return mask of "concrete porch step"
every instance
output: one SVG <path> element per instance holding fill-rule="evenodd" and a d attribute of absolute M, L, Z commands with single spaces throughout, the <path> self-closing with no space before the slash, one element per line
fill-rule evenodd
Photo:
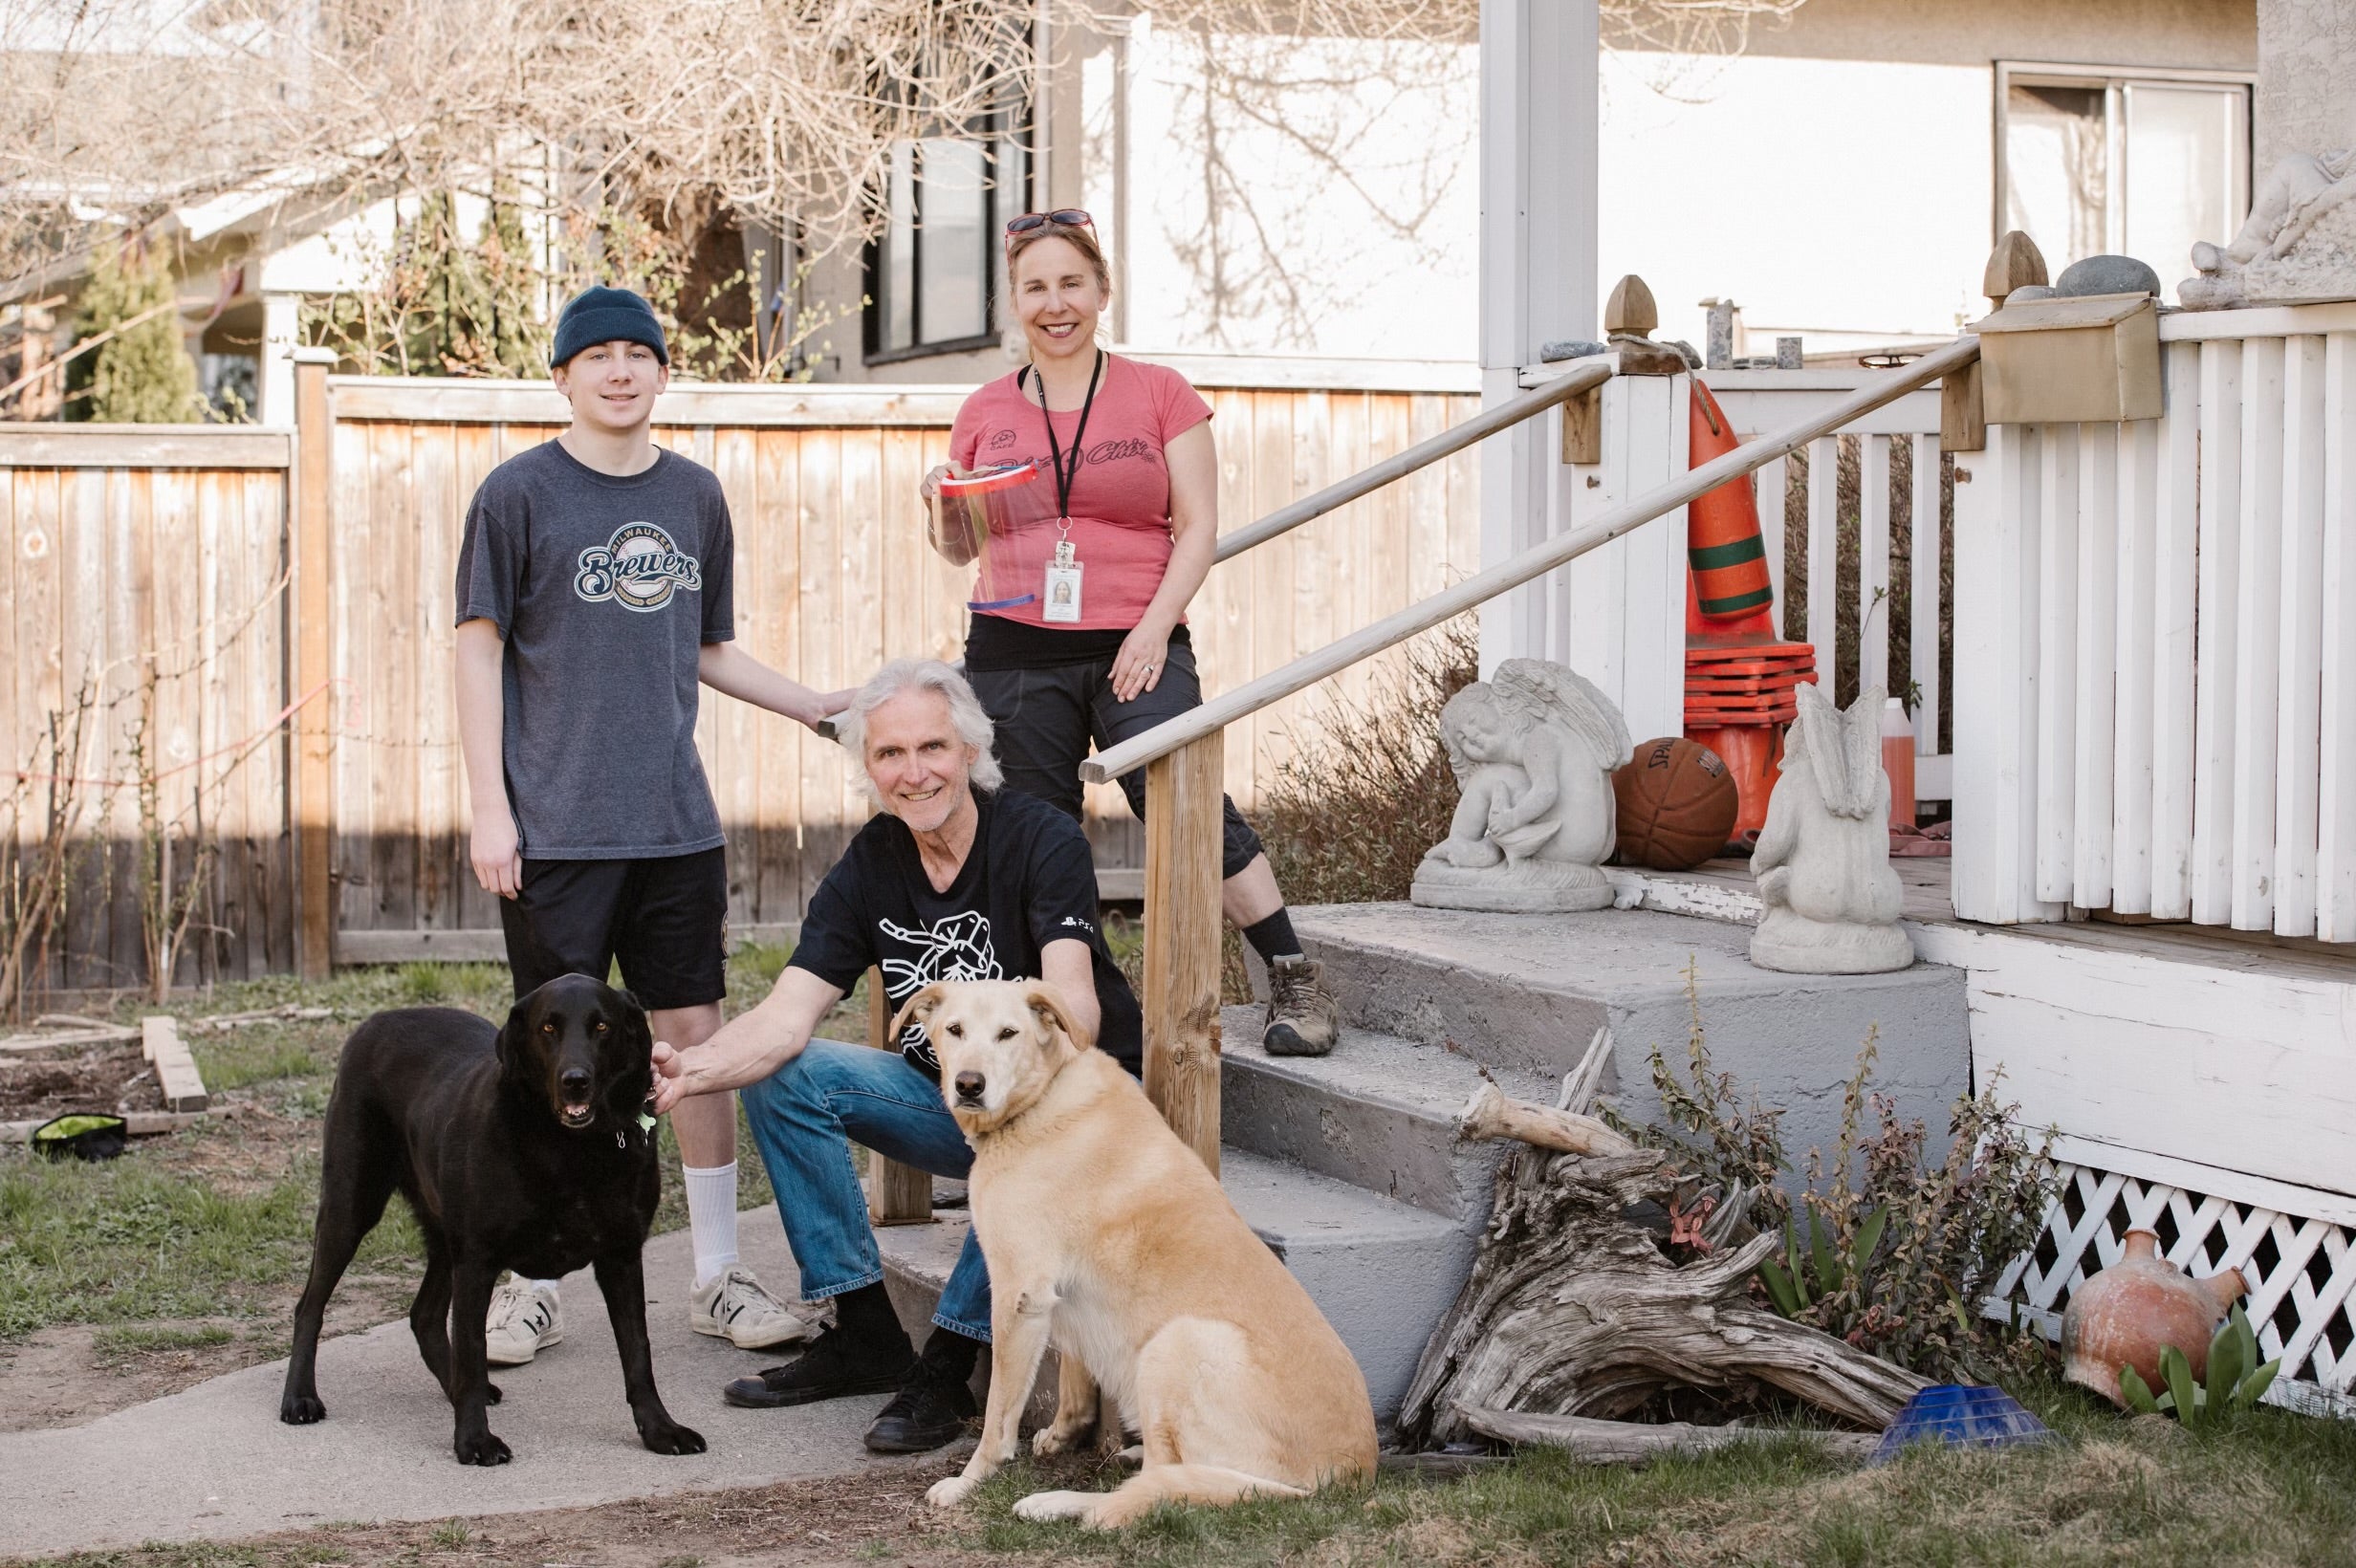
<path fill-rule="evenodd" d="M 1430 1330 L 1453 1299 L 1471 1266 L 1474 1242 L 1464 1227 L 1451 1220 L 1293 1165 L 1231 1147 L 1222 1156 L 1222 1186 L 1241 1215 L 1285 1262 L 1344 1341 L 1364 1372 L 1378 1418 L 1396 1412 Z M 887 1228 L 877 1232 L 895 1303 L 912 1329 L 927 1318 L 963 1242 L 969 1220 L 964 1210 L 942 1210 L 933 1225 Z"/>
<path fill-rule="evenodd" d="M 1455 1051 L 1498 1072 L 1555 1081 L 1577 1062 L 1598 1027 L 1611 1027 L 1616 1052 L 1603 1087 L 1634 1121 L 1661 1119 L 1648 1061 L 1655 1047 L 1682 1073 L 1692 1016 L 1688 969 L 1716 1069 L 1783 1111 L 1784 1144 L 1799 1167 L 1811 1147 L 1831 1148 L 1837 1136 L 1843 1089 L 1869 1030 L 1879 1036 L 1874 1086 L 1896 1097 L 1902 1112 L 1939 1129 L 1969 1080 L 1968 1010 L 1963 971 L 1928 963 L 1882 976 L 1818 976 L 1777 973 L 1749 964 L 1749 928 L 1727 922 L 1641 910 L 1605 909 L 1580 914 L 1515 915 L 1425 909 L 1403 904 L 1296 907 L 1292 921 L 1308 952 L 1321 961 L 1349 1023 L 1362 1030 Z"/>
<path fill-rule="evenodd" d="M 1487 1214 L 1491 1187 L 1501 1145 L 1462 1143 L 1455 1135 L 1455 1118 L 1481 1081 L 1482 1067 L 1462 1052 L 1365 1029 L 1346 1026 L 1333 1053 L 1323 1057 L 1271 1056 L 1259 1045 L 1260 1008 L 1233 1006 L 1223 1011 L 1221 1137 L 1229 1146 L 1297 1165 L 1474 1228 Z M 1551 1104 L 1560 1084 L 1541 1074 L 1505 1069 L 1491 1074 L 1507 1093 Z"/>

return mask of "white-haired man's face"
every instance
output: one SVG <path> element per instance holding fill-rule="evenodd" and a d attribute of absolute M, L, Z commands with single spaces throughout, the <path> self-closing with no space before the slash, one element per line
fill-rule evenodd
<path fill-rule="evenodd" d="M 934 689 L 915 688 L 897 692 L 867 714 L 863 764 L 884 808 L 916 833 L 936 832 L 971 798 L 971 772 L 980 753 L 958 736 L 948 698 Z"/>

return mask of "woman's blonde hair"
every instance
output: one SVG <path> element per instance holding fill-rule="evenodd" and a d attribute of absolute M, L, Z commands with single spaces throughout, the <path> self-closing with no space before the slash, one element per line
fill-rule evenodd
<path fill-rule="evenodd" d="M 1070 242 L 1092 269 L 1102 290 L 1108 298 L 1112 290 L 1111 271 L 1102 246 L 1092 227 L 1059 225 L 1051 221 L 1039 227 L 1009 237 L 1006 244 L 1006 272 L 1008 294 L 1001 313 L 1005 346 L 1011 358 L 1027 362 L 1029 356 L 1028 344 L 1014 302 L 1015 277 L 1020 257 L 1031 248 L 1049 239 L 1059 238 Z"/>

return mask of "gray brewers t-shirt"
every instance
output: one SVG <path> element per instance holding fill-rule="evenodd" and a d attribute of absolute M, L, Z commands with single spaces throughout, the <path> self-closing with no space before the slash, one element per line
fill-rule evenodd
<path fill-rule="evenodd" d="M 504 776 L 527 860 L 646 859 L 703 851 L 724 843 L 717 813 L 694 743 L 700 645 L 732 638 L 732 527 L 720 485 L 710 470 L 665 449 L 645 471 L 626 477 L 604 475 L 582 464 L 553 440 L 499 465 L 482 483 L 468 512 L 456 577 L 457 621 L 490 619 L 504 636 Z"/>

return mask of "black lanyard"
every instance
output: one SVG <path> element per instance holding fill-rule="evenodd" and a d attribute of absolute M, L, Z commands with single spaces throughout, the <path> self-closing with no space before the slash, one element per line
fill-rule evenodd
<path fill-rule="evenodd" d="M 1070 516 L 1070 493 L 1080 465 L 1085 428 L 1106 359 L 1100 347 L 1092 372 L 1091 380 L 1076 431 L 1068 470 L 1055 433 L 1042 374 L 1040 378 L 1042 417 L 1046 424 L 1051 451 L 1051 462 L 1058 488 L 1058 520 L 1069 522 Z"/>

